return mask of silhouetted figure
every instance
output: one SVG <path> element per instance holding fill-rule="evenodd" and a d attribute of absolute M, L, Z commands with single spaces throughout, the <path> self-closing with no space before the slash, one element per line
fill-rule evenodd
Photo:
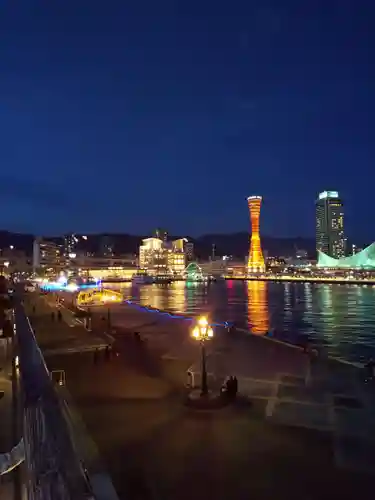
<path fill-rule="evenodd" d="M 227 397 L 228 397 L 228 391 L 229 387 L 228 386 L 229 378 L 227 377 L 224 381 L 221 387 L 220 392 L 222 396 Z"/>
<path fill-rule="evenodd" d="M 236 397 L 238 389 L 238 381 L 236 377 L 234 376 L 229 376 L 226 380 L 222 388 L 221 393 L 228 398 L 229 401 L 233 401 Z"/>
<path fill-rule="evenodd" d="M 108 344 L 105 349 L 105 356 L 108 361 L 110 360 L 111 356 L 111 348 Z"/>
<path fill-rule="evenodd" d="M 55 314 L 53 310 L 51 313 L 51 320 L 54 321 L 55 321 Z"/>
<path fill-rule="evenodd" d="M 232 376 L 233 393 L 233 399 L 235 399 L 237 395 L 238 391 L 238 380 L 236 376 L 234 376 L 233 378 Z"/>
<path fill-rule="evenodd" d="M 62 320 L 62 314 L 60 308 L 57 313 L 58 322 L 61 322 Z"/>
<path fill-rule="evenodd" d="M 36 311 L 36 307 L 34 304 L 32 307 L 32 312 L 35 313 Z"/>
<path fill-rule="evenodd" d="M 368 362 L 365 364 L 365 368 L 367 373 L 367 378 L 370 379 L 374 379 L 375 375 L 375 360 L 374 362 L 373 358 L 370 358 Z"/>
<path fill-rule="evenodd" d="M 134 338 L 136 342 L 140 343 L 141 341 L 140 333 L 138 332 L 134 332 Z"/>

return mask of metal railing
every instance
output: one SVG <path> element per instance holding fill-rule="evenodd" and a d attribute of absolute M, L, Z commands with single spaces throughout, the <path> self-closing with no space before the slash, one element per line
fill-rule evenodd
<path fill-rule="evenodd" d="M 64 417 L 63 410 L 32 328 L 21 303 L 16 303 L 14 308 L 15 330 L 15 337 L 17 345 L 19 360 L 18 366 L 20 377 L 21 394 L 24 411 L 23 420 L 23 432 L 25 447 L 26 481 L 27 500 L 74 500 L 95 499 L 87 472 L 76 451 L 68 424 Z"/>

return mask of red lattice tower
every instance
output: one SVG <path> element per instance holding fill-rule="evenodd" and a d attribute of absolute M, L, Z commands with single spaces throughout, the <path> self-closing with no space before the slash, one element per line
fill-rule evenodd
<path fill-rule="evenodd" d="M 260 235 L 259 231 L 260 223 L 260 210 L 261 206 L 262 198 L 261 196 L 251 196 L 247 198 L 249 210 L 252 230 L 249 253 L 248 264 L 248 272 L 252 273 L 255 272 L 263 272 L 265 269 L 265 264 L 260 241 Z"/>

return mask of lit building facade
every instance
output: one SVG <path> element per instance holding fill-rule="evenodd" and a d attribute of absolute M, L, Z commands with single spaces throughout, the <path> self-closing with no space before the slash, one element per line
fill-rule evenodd
<path fill-rule="evenodd" d="M 69 258 L 69 254 L 75 253 L 77 244 L 79 240 L 75 234 L 69 234 L 64 236 L 64 254 L 67 259 Z"/>
<path fill-rule="evenodd" d="M 60 271 L 64 267 L 65 261 L 63 253 L 63 250 L 61 246 L 52 241 L 48 241 L 38 238 L 34 240 L 33 247 L 33 273 L 44 272 L 54 274 Z"/>
<path fill-rule="evenodd" d="M 143 240 L 139 250 L 139 268 L 145 269 L 149 272 L 153 274 L 166 274 L 168 265 L 167 257 L 167 253 L 162 240 L 158 238 L 148 238 Z"/>
<path fill-rule="evenodd" d="M 318 253 L 321 252 L 334 258 L 341 258 L 345 256 L 345 250 L 346 242 L 344 234 L 344 211 L 342 202 L 337 191 L 325 191 L 320 193 L 316 202 L 316 249 Z"/>
<path fill-rule="evenodd" d="M 251 237 L 248 261 L 248 273 L 259 272 L 264 272 L 265 268 L 265 263 L 261 247 L 260 236 L 260 213 L 262 198 L 261 196 L 251 196 L 247 198 L 252 230 Z"/>
<path fill-rule="evenodd" d="M 156 275 L 161 274 L 182 275 L 186 266 L 185 245 L 187 241 L 185 238 L 178 239 L 171 242 L 166 242 L 159 238 L 148 238 L 143 240 L 139 250 L 139 267 L 146 270 L 150 274 Z"/>

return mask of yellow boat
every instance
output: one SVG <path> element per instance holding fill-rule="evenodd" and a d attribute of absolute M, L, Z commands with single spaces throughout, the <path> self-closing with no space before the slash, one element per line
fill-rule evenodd
<path fill-rule="evenodd" d="M 96 288 L 92 289 L 82 290 L 78 293 L 76 300 L 77 306 L 81 306 L 100 305 L 110 303 L 118 303 L 123 301 L 123 295 L 120 293 L 113 290 L 100 288 Z"/>

